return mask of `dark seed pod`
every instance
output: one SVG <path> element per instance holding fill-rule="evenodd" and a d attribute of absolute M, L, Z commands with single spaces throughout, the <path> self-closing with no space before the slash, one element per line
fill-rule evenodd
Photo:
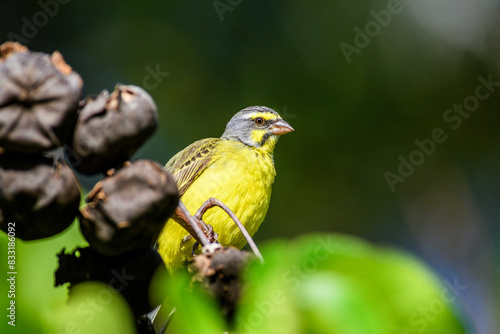
<path fill-rule="evenodd" d="M 97 183 L 85 200 L 89 203 L 81 209 L 80 226 L 83 235 L 92 247 L 103 254 L 114 255 L 138 248 L 151 246 L 158 236 L 167 220 L 177 207 L 179 197 L 175 181 L 170 174 L 155 162 L 147 160 L 139 160 L 118 170 L 115 174 L 104 179 Z"/>
<path fill-rule="evenodd" d="M 116 256 L 108 256 L 101 254 L 90 248 L 80 248 L 76 250 L 71 254 L 65 254 L 64 249 L 58 254 L 59 262 L 59 266 L 55 273 L 55 286 L 70 283 L 70 298 L 71 296 L 71 287 L 79 283 L 87 281 L 96 281 L 103 282 L 111 286 L 118 292 L 124 296 L 131 308 L 136 318 L 151 311 L 155 306 L 150 304 L 149 295 L 149 287 L 153 276 L 157 270 L 166 270 L 160 255 L 154 249 L 149 247 L 136 250 Z"/>
<path fill-rule="evenodd" d="M 51 55 L 35 52 L 31 52 L 21 45 L 13 42 L 7 42 L 0 46 L 0 146 L 8 150 L 33 153 L 46 151 L 63 145 L 71 139 L 72 130 L 76 121 L 78 104 L 83 84 L 81 77 L 65 63 L 60 53 L 56 51 Z"/>
<path fill-rule="evenodd" d="M 85 100 L 79 115 L 71 146 L 66 148 L 66 154 L 69 161 L 76 170 L 85 174 L 93 174 L 102 173 L 121 164 L 129 159 L 136 151 L 155 131 L 158 123 L 158 115 L 156 106 L 150 95 L 140 87 L 132 86 L 117 85 L 114 91 L 111 95 L 106 91 L 101 92 L 97 97 L 90 97 Z"/>
<path fill-rule="evenodd" d="M 245 251 L 241 251 L 233 247 L 227 247 L 215 251 L 214 253 L 202 254 L 195 256 L 192 263 L 188 267 L 189 271 L 193 273 L 193 280 L 202 283 L 207 290 L 215 297 L 229 322 L 233 321 L 236 308 L 241 292 L 241 278 L 242 270 L 249 260 L 254 258 L 251 253 Z"/>
<path fill-rule="evenodd" d="M 15 223 L 15 232 L 17 237 L 23 240 L 33 240 L 52 236 L 63 231 L 73 222 L 78 212 L 80 200 L 80 192 L 78 184 L 73 172 L 65 163 L 37 155 L 17 155 L 0 153 L 0 226 L 3 231 L 8 231 L 8 223 Z"/>

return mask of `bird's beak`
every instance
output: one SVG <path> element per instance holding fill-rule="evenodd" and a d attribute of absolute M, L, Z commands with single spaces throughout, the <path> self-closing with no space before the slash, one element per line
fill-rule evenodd
<path fill-rule="evenodd" d="M 272 124 L 269 129 L 270 129 L 270 132 L 274 135 L 281 135 L 294 131 L 294 129 L 285 121 L 281 119 L 279 119 L 279 120 Z"/>

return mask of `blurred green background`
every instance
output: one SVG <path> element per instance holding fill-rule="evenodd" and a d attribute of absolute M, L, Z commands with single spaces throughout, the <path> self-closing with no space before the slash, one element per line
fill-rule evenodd
<path fill-rule="evenodd" d="M 282 138 L 275 152 L 277 175 L 267 218 L 256 236 L 257 243 L 278 237 L 288 238 L 312 231 L 338 231 L 362 237 L 375 243 L 402 248 L 422 258 L 446 280 L 457 280 L 468 288 L 458 297 L 471 316 L 479 333 L 500 333 L 498 276 L 500 200 L 500 111 L 500 3 L 493 0 L 391 1 L 354 2 L 350 1 L 297 2 L 279 1 L 96 1 L 43 0 L 37 1 L 5 1 L 0 4 L 0 40 L 19 40 L 33 50 L 47 52 L 58 50 L 85 81 L 84 94 L 97 94 L 103 89 L 112 90 L 117 82 L 145 87 L 157 103 L 161 123 L 158 131 L 135 156 L 163 162 L 196 139 L 221 136 L 227 122 L 235 112 L 249 105 L 265 105 L 276 109 L 297 131 Z M 50 273 L 56 267 L 54 253 L 64 245 L 70 249 L 82 242 L 74 225 L 71 230 L 50 240 L 18 244 L 19 287 L 27 308 L 19 310 L 19 317 L 38 307 L 36 301 L 53 294 Z M 431 154 L 419 153 L 415 140 L 427 140 L 440 127 L 447 140 L 436 144 Z M 98 178 L 80 177 L 87 191 Z M 401 159 L 414 162 L 413 170 L 401 170 Z M 392 173 L 393 186 L 387 182 L 387 172 Z M 462 114 L 452 111 L 465 103 Z M 66 293 L 60 288 L 57 293 L 60 298 Z M 486 88 L 484 80 L 492 82 Z"/>

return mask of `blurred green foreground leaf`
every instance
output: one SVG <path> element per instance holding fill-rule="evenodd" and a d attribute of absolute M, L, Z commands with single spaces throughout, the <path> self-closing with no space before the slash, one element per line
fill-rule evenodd
<path fill-rule="evenodd" d="M 391 334 L 436 333 L 467 333 L 464 317 L 457 300 L 461 290 L 467 289 L 458 282 L 440 281 L 422 262 L 407 254 L 397 250 L 375 247 L 362 240 L 342 235 L 330 234 L 304 236 L 291 242 L 277 241 L 267 244 L 262 250 L 265 260 L 265 264 L 253 263 L 248 270 L 242 298 L 233 331 L 237 333 L 288 333 Z M 223 319 L 218 314 L 215 304 L 196 287 L 188 288 L 189 276 L 180 274 L 160 286 L 167 296 L 168 304 L 177 306 L 177 312 L 169 328 L 169 333 L 222 333 Z"/>

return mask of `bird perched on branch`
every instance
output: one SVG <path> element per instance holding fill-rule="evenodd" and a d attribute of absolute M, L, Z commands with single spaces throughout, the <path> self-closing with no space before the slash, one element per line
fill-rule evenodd
<path fill-rule="evenodd" d="M 178 153 L 164 166 L 173 176 L 177 183 L 181 200 L 192 215 L 211 197 L 218 199 L 231 209 L 245 227 L 251 236 L 256 232 L 266 215 L 270 201 L 272 185 L 276 174 L 273 158 L 273 151 L 280 135 L 295 131 L 275 110 L 262 106 L 253 106 L 244 109 L 235 114 L 227 124 L 225 131 L 220 138 L 209 138 L 196 141 Z M 179 222 L 179 217 L 173 216 L 166 224 L 157 241 L 157 248 L 168 269 L 175 269 L 192 254 L 194 239 L 185 238 L 188 234 Z M 231 218 L 220 207 L 212 207 L 203 216 L 204 222 L 212 226 L 214 232 L 218 234 L 218 241 L 221 245 L 241 248 L 246 244 L 246 240 Z"/>

